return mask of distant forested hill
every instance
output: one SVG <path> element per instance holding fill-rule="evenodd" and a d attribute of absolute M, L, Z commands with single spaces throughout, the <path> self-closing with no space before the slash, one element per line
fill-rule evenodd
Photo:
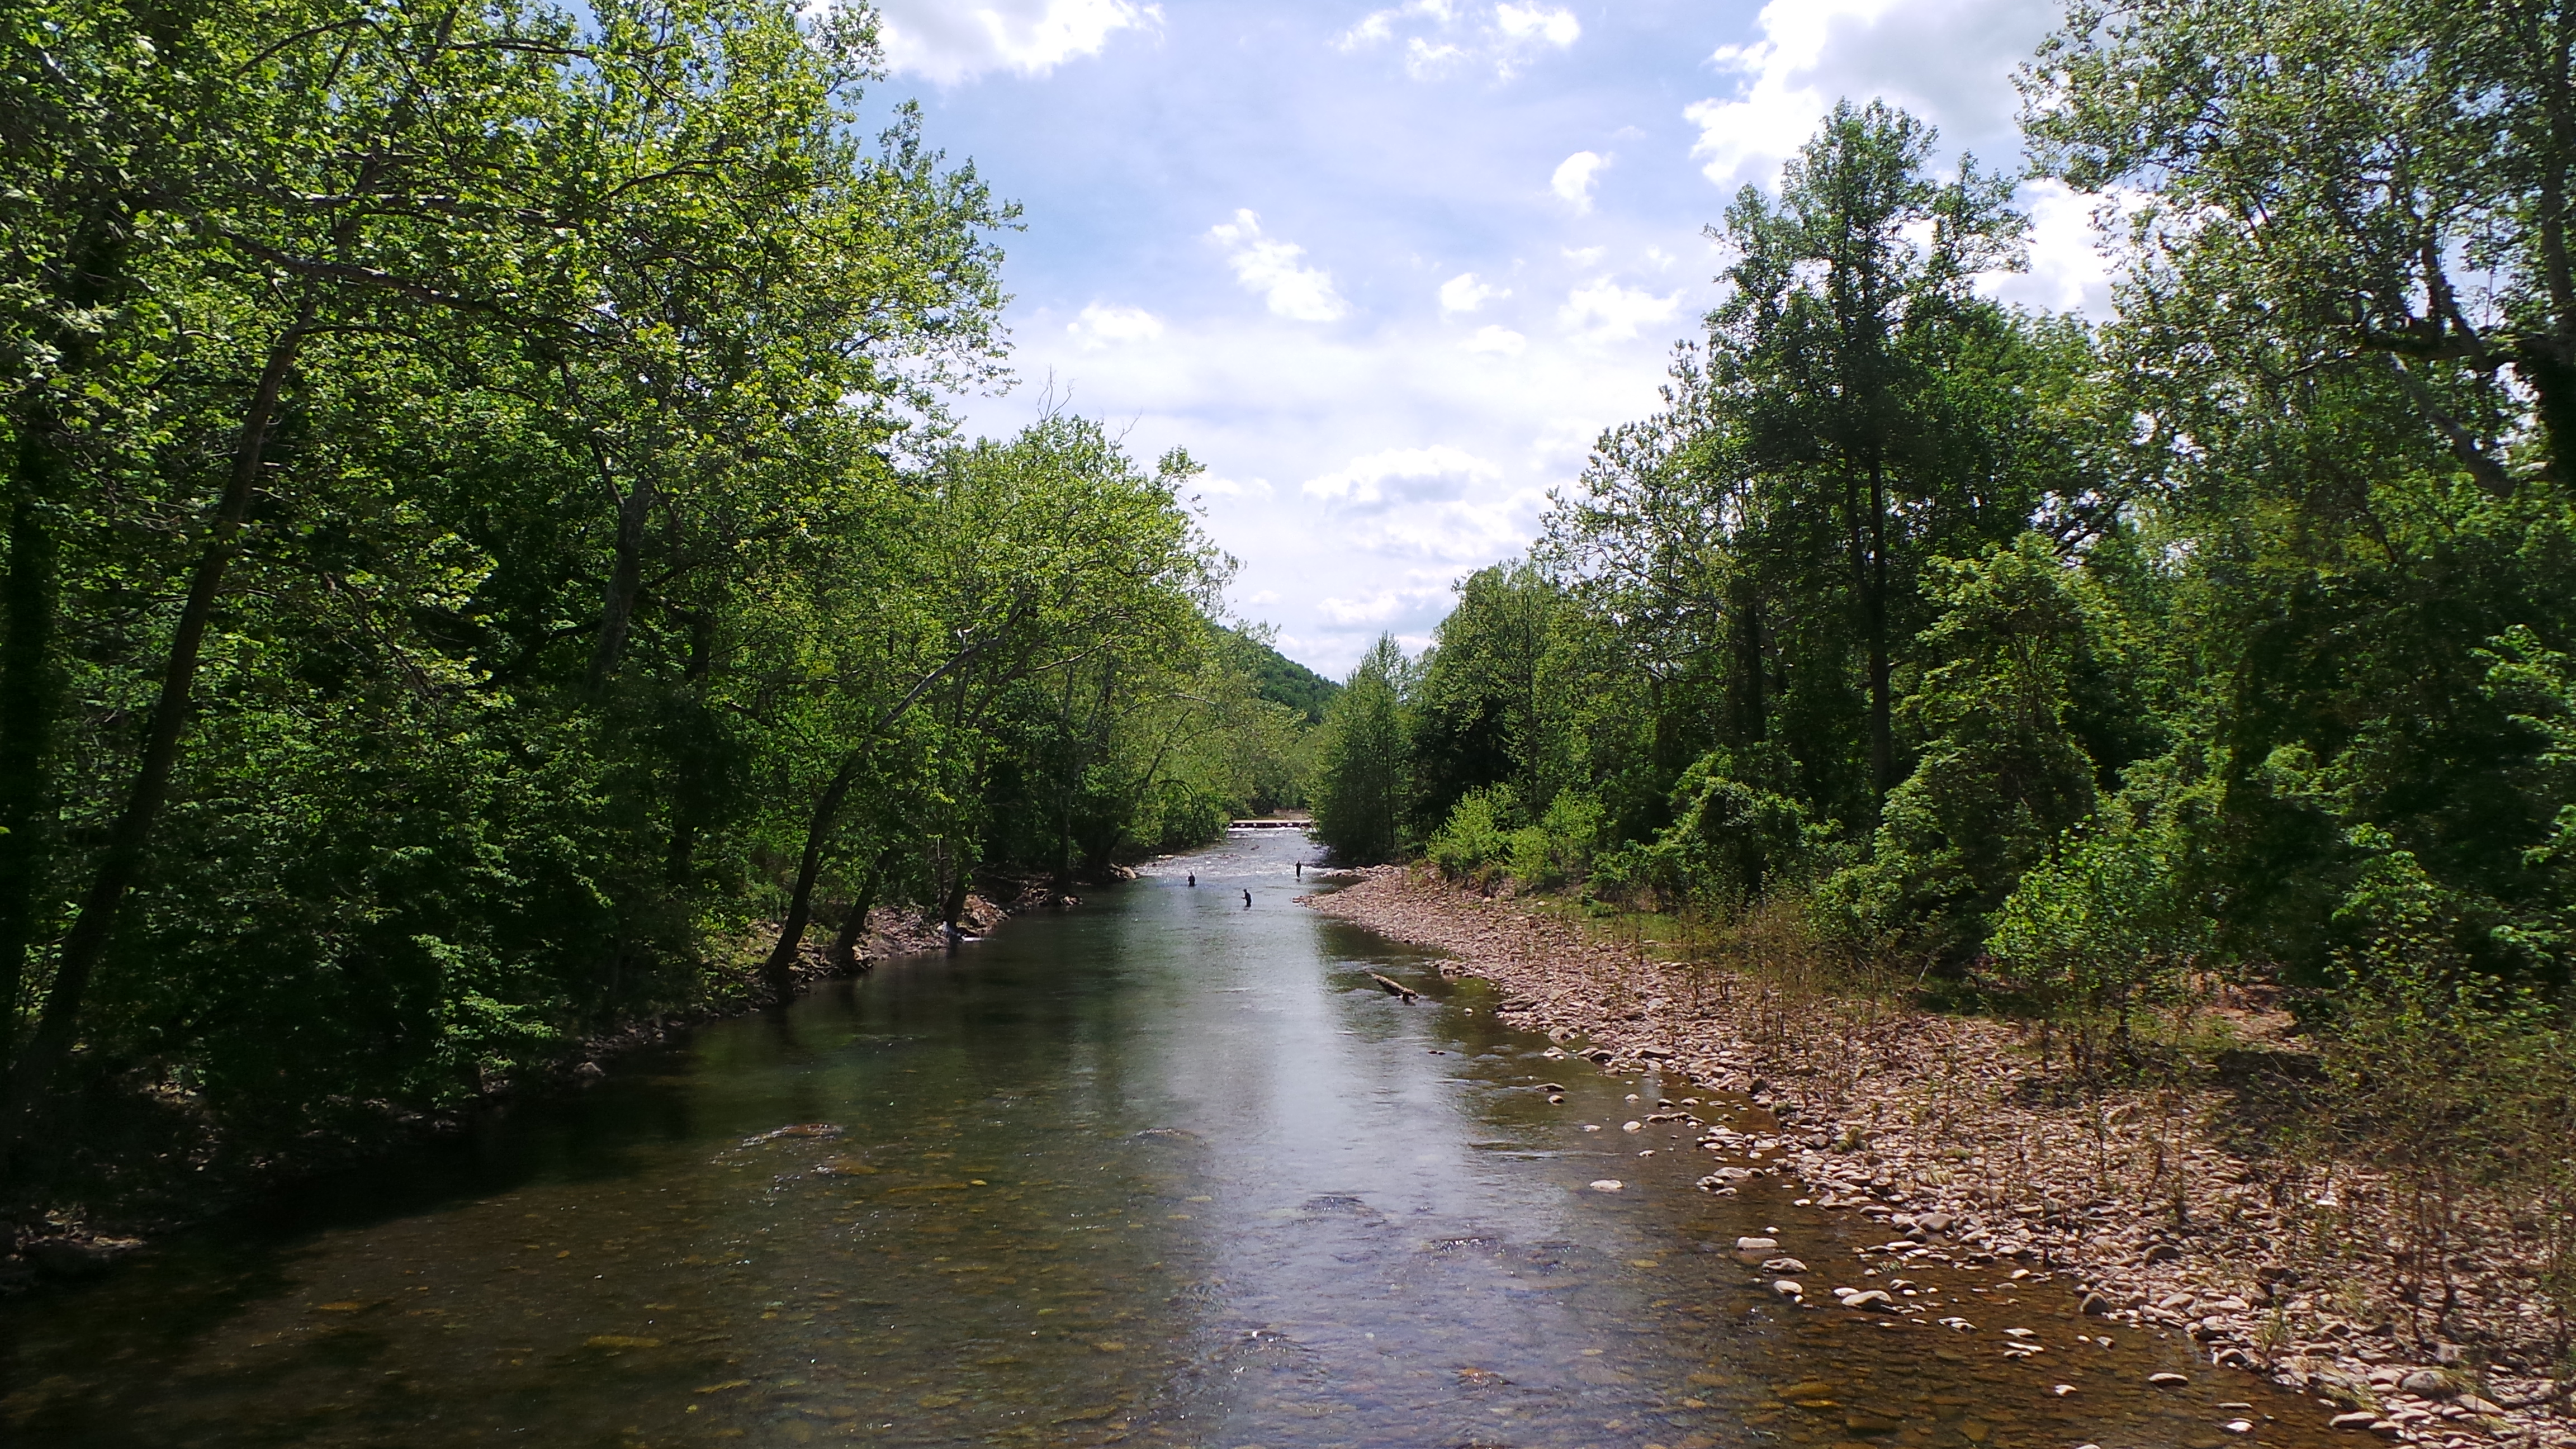
<path fill-rule="evenodd" d="M 1240 652 L 1233 662 L 1254 679 L 1260 697 L 1301 711 L 1311 723 L 1321 724 L 1330 700 L 1340 692 L 1341 686 L 1283 655 L 1257 635 L 1219 626 L 1219 632 Z"/>

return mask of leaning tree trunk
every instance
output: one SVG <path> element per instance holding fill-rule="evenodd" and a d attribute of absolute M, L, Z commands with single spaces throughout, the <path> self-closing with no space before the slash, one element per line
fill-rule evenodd
<path fill-rule="evenodd" d="M 858 771 L 860 755 L 851 751 L 819 798 L 810 817 L 798 873 L 779 937 L 764 966 L 763 978 L 773 997 L 783 1001 L 794 991 L 794 965 L 812 917 L 813 893 L 821 868 L 825 847 Z"/>
<path fill-rule="evenodd" d="M 883 876 L 882 866 L 871 866 L 862 876 L 859 890 L 848 911 L 832 945 L 829 959 L 835 969 L 855 973 L 864 966 L 857 954 L 857 946 L 866 929 L 866 923 Z"/>
<path fill-rule="evenodd" d="M 35 1031 L 12 1065 L 0 1096 L 0 1173 L 38 1114 L 56 1071 L 72 1050 L 87 987 L 106 951 L 122 904 L 141 873 L 178 753 L 202 644 L 259 477 L 264 451 L 285 386 L 311 322 L 310 302 L 273 344 L 243 423 L 234 463 L 177 621 L 143 748 L 127 798 L 65 940 Z"/>

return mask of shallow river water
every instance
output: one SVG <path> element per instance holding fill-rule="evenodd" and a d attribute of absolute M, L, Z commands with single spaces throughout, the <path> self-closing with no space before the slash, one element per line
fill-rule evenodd
<path fill-rule="evenodd" d="M 1758 1178 L 1727 1199 L 1693 1188 L 1711 1161 L 1686 1121 L 1624 1131 L 1665 1097 L 1710 1122 L 1748 1125 L 1735 1104 L 1684 1102 L 1685 1084 L 1609 1077 L 1495 1021 L 1480 983 L 1443 983 L 1426 957 L 1295 905 L 1302 835 L 1249 831 L 1063 915 L 1021 919 L 951 955 L 899 960 L 780 1012 L 705 1027 L 679 1047 L 627 1061 L 579 1100 L 520 1113 L 457 1149 L 304 1195 L 290 1219 L 193 1235 L 99 1284 L 0 1305 L 0 1441 L 31 1446 L 946 1444 L 1290 1446 L 2079 1446 L 2127 1449 L 2330 1443 L 2316 1405 L 2193 1360 L 2188 1345 L 2075 1316 L 2066 1283 L 2012 1269 L 1855 1257 L 1892 1236 L 1885 1226 L 1794 1206 L 1795 1186 Z M 1910 1288 L 1927 1311 L 1908 1321 L 1780 1301 L 1735 1239 L 1776 1237 L 1817 1302 L 1832 1285 Z M 1372 970 L 1422 989 L 1410 1005 L 1375 988 Z M 2182 1388 L 2148 1388 L 2157 1370 L 2188 1373 Z"/>

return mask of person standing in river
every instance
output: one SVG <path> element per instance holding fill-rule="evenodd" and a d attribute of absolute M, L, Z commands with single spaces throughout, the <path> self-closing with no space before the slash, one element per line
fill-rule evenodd
<path fill-rule="evenodd" d="M 1243 892 L 1245 907 L 1250 908 L 1253 903 L 1251 892 L 1247 889 Z"/>
<path fill-rule="evenodd" d="M 1188 887 L 1195 888 L 1195 873 L 1190 873 L 1187 878 Z"/>

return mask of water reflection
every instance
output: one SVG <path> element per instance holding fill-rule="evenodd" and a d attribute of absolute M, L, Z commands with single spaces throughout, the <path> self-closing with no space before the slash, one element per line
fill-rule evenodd
<path fill-rule="evenodd" d="M 707 1028 L 683 1049 L 629 1064 L 583 1100 L 522 1116 L 446 1153 L 305 1197 L 290 1220 L 184 1242 L 101 1286 L 0 1308 L 0 1421 L 17 1442 L 72 1445 L 969 1444 L 1708 1446 L 1767 1443 L 1997 1446 L 2323 1444 L 2298 1401 L 2192 1366 L 2187 1347 L 2128 1332 L 2103 1345 L 2054 1284 L 2011 1267 L 1854 1257 L 1887 1233 L 1794 1207 L 1764 1179 L 1723 1200 L 1692 1188 L 1708 1163 L 1689 1120 L 1643 1121 L 1673 1084 L 1609 1080 L 1495 1024 L 1481 986 L 1443 984 L 1425 959 L 1293 905 L 1304 840 L 1276 833 L 1236 840 L 1067 915 L 1022 921 L 954 956 L 903 961 L 778 1014 Z M 1892 1287 L 1973 1328 L 1784 1304 L 1733 1243 L 1743 1233 L 1777 1237 L 1811 1283 Z M 2177 1393 L 2145 1389 L 2146 1373 L 2180 1367 L 2195 1380 Z M 1370 971 L 1423 988 L 1414 1004 L 1376 990 Z M 1690 1102 L 1673 1110 L 1734 1122 L 1727 1104 Z"/>

